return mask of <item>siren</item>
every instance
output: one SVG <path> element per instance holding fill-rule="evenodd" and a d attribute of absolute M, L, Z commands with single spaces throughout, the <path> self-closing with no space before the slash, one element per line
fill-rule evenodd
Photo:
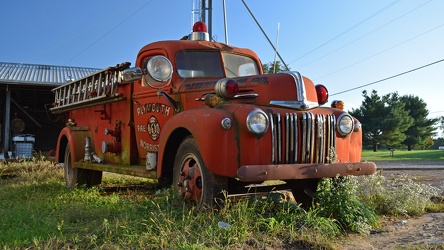
<path fill-rule="evenodd" d="M 189 40 L 198 41 L 209 41 L 209 33 L 208 33 L 206 24 L 204 22 L 198 21 L 193 26 L 192 33 L 188 36 Z"/>

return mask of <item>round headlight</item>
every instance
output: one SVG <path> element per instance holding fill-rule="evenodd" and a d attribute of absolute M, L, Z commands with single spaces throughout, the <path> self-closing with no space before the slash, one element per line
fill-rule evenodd
<path fill-rule="evenodd" d="M 164 82 L 171 78 L 172 74 L 172 65 L 171 63 L 166 57 L 162 56 L 154 56 L 148 61 L 147 66 L 147 71 L 151 77 L 155 80 L 159 82 Z"/>
<path fill-rule="evenodd" d="M 338 117 L 337 128 L 338 131 L 340 135 L 345 136 L 346 136 L 352 132 L 354 128 L 354 121 L 352 117 L 348 114 L 347 113 L 343 113 Z"/>
<path fill-rule="evenodd" d="M 268 116 L 262 110 L 256 109 L 252 111 L 251 111 L 247 117 L 246 122 L 247 127 L 249 131 L 255 134 L 263 134 L 267 131 L 269 124 Z"/>

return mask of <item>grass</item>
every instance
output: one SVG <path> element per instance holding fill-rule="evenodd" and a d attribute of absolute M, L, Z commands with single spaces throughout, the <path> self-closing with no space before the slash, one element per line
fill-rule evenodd
<path fill-rule="evenodd" d="M 338 249 L 347 232 L 367 233 L 377 224 L 375 211 L 383 213 L 383 208 L 393 207 L 390 203 L 401 200 L 406 201 L 398 214 L 431 211 L 444 212 L 443 201 L 431 202 L 426 200 L 434 191 L 420 193 L 426 187 L 414 184 L 399 189 L 399 183 L 394 184 L 387 190 L 383 189 L 392 185 L 379 176 L 365 177 L 366 182 L 354 177 L 341 179 L 337 178 L 323 180 L 312 208 L 305 210 L 291 203 L 278 201 L 272 197 L 257 199 L 245 199 L 238 202 L 227 200 L 225 207 L 219 211 L 202 212 L 186 205 L 168 189 L 158 190 L 155 182 L 145 179 L 112 174 L 104 174 L 103 184 L 99 187 L 87 189 L 79 188 L 71 191 L 65 188 L 62 168 L 42 159 L 33 159 L 33 161 L 0 163 L 0 249 L 21 249 L 25 248 L 48 249 L 95 249 L 99 248 L 112 249 L 220 249 L 297 248 Z M 398 198 L 407 193 L 426 199 L 413 199 Z M 419 207 L 422 211 L 410 210 Z"/>
<path fill-rule="evenodd" d="M 143 179 L 111 174 L 105 174 L 102 187 L 88 189 L 80 188 L 70 191 L 65 188 L 62 169 L 46 161 L 16 163 L 1 165 L 0 194 L 0 249 L 29 248 L 58 249 L 94 249 L 99 248 L 126 249 L 130 248 L 139 249 L 161 248 L 172 249 L 186 249 L 263 248 L 267 246 L 307 246 L 319 248 L 327 247 L 341 232 L 333 219 L 319 219 L 315 211 L 306 211 L 294 205 L 283 205 L 267 200 L 244 200 L 240 202 L 227 202 L 227 206 L 222 211 L 214 212 L 202 212 L 186 205 L 178 198 L 173 195 L 170 189 L 156 190 L 155 183 Z M 221 227 L 225 222 L 229 227 Z"/>
<path fill-rule="evenodd" d="M 382 150 L 380 151 L 374 152 L 370 150 L 363 150 L 362 155 L 362 161 L 398 161 L 402 160 L 402 161 L 406 160 L 411 161 L 419 160 L 426 161 L 435 161 L 444 160 L 444 150 L 415 150 L 411 151 L 403 150 L 395 150 L 392 157 L 390 151 L 386 150 Z"/>

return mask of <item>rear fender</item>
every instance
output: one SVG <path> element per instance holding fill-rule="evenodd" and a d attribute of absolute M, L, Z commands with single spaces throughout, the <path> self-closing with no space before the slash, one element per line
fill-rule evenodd
<path fill-rule="evenodd" d="M 211 109 L 206 108 L 202 109 L 195 109 L 179 113 L 168 120 L 161 132 L 159 146 L 159 154 L 157 175 L 161 177 L 163 165 L 166 155 L 165 149 L 169 141 L 176 141 L 170 139 L 174 132 L 180 130 L 186 130 L 193 136 L 197 144 L 206 167 L 212 172 L 219 175 L 231 177 L 236 176 L 238 166 L 239 150 L 237 140 L 237 124 L 230 112 L 220 109 Z M 221 123 L 224 118 L 230 118 L 233 127 L 224 130 Z M 175 145 L 176 152 L 179 145 Z"/>
<path fill-rule="evenodd" d="M 84 158 L 85 150 L 85 146 L 86 136 L 91 138 L 90 144 L 92 149 L 94 149 L 94 143 L 91 136 L 91 133 L 88 127 L 66 127 L 62 129 L 59 135 L 57 146 L 56 157 L 58 163 L 64 162 L 64 160 L 66 145 L 69 144 L 71 153 L 71 158 L 73 162 L 79 161 Z"/>

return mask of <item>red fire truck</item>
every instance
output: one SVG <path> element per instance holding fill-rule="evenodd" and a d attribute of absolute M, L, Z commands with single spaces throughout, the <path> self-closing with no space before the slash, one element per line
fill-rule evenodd
<path fill-rule="evenodd" d="M 138 54 L 135 67 L 130 67 L 130 63 L 123 63 L 54 89 L 55 101 L 51 111 L 66 116 L 66 125 L 59 135 L 55 159 L 64 165 L 64 177 L 69 188 L 85 184 L 89 186 L 101 184 L 103 171 L 157 179 L 161 185 L 172 185 L 176 193 L 182 195 L 185 201 L 201 206 L 213 205 L 224 189 L 230 194 L 249 192 L 249 185 L 262 183 L 269 180 L 282 180 L 274 189 L 290 189 L 297 201 L 306 201 L 314 190 L 319 179 L 326 177 L 373 174 L 376 170 L 375 164 L 370 162 L 360 162 L 362 141 L 361 123 L 334 104 L 323 106 L 328 100 L 328 91 L 324 86 L 315 84 L 309 79 L 294 71 L 274 74 L 264 74 L 260 61 L 253 51 L 210 41 L 204 22 L 198 22 L 193 26 L 193 31 L 186 39 L 155 42 L 144 46 Z"/>

